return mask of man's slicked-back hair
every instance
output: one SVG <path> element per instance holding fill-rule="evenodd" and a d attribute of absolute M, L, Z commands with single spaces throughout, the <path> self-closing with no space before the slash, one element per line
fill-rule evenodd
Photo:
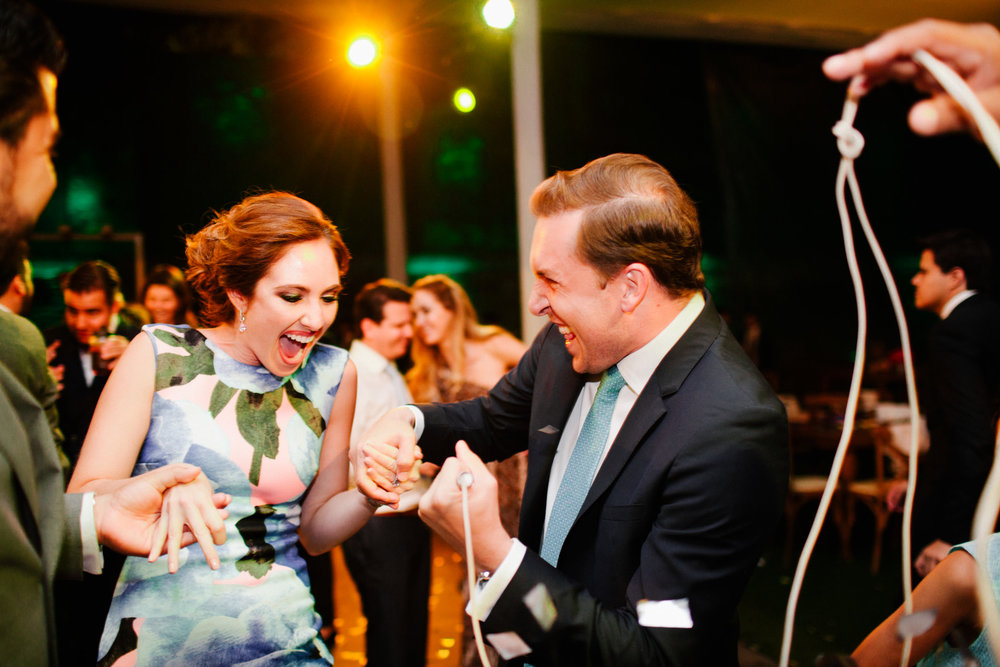
<path fill-rule="evenodd" d="M 580 259 L 593 266 L 607 281 L 630 263 L 639 262 L 649 267 L 656 280 L 674 296 L 685 295 L 704 287 L 704 277 L 700 267 L 702 243 L 696 207 L 665 168 L 645 156 L 619 153 L 596 159 L 576 170 L 558 172 L 538 186 L 532 196 L 531 206 L 534 216 L 549 216 L 577 210 L 584 212 L 577 249 Z"/>
<path fill-rule="evenodd" d="M 992 286 L 992 255 L 989 244 L 979 235 L 967 229 L 953 229 L 927 236 L 919 241 L 920 247 L 933 253 L 935 263 L 945 274 L 956 268 L 961 268 L 965 275 L 967 288 L 971 290 L 990 291 Z"/>

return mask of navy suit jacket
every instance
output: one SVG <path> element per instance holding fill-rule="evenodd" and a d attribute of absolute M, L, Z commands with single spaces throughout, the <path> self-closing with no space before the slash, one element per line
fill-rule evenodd
<path fill-rule="evenodd" d="M 783 406 L 732 336 L 709 299 L 704 310 L 658 366 L 622 426 L 563 545 L 557 569 L 538 557 L 550 470 L 561 433 L 586 378 L 574 372 L 561 335 L 553 324 L 542 330 L 519 364 L 484 397 L 456 404 L 421 406 L 426 426 L 419 442 L 428 461 L 440 461 L 453 453 L 456 440 L 465 439 L 484 460 L 501 460 L 528 447 L 529 462 L 518 537 L 529 549 L 516 574 L 484 624 L 484 633 L 515 632 L 533 651 L 523 658 L 537 667 L 556 665 L 736 665 L 738 626 L 735 610 L 749 579 L 781 516 L 788 472 L 787 422 Z M 691 629 L 639 625 L 636 608 L 640 601 L 688 600 L 693 623 Z M 549 629 L 541 626 L 522 599 L 541 583 L 553 600 L 558 617 Z"/>
<path fill-rule="evenodd" d="M 931 443 L 926 459 L 919 465 L 918 501 L 914 513 L 914 546 L 919 549 L 938 538 L 952 545 L 970 539 L 974 512 L 994 458 L 996 421 L 1000 394 L 1000 305 L 985 295 L 976 294 L 959 304 L 947 318 L 935 324 L 929 335 L 927 376 L 923 386 Z"/>

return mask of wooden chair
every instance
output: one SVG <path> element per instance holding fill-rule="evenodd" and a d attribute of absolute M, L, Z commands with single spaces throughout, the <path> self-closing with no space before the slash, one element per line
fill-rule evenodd
<path fill-rule="evenodd" d="M 889 522 L 892 513 L 886 505 L 886 499 L 890 488 L 899 480 L 905 480 L 906 460 L 892 445 L 890 431 L 885 426 L 879 425 L 872 428 L 875 477 L 848 481 L 844 484 L 845 515 L 844 520 L 847 540 L 854 523 L 856 503 L 860 503 L 867 507 L 874 517 L 875 529 L 871 570 L 874 575 L 879 570 L 883 540 L 883 534 Z M 887 459 L 896 462 L 888 475 L 885 468 Z"/>

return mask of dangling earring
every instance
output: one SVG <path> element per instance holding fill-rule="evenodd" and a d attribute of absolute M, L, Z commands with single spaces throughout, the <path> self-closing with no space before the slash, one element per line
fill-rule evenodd
<path fill-rule="evenodd" d="M 245 323 L 245 315 L 244 311 L 240 310 L 240 323 L 238 329 L 239 333 L 244 333 L 247 331 L 247 327 Z"/>

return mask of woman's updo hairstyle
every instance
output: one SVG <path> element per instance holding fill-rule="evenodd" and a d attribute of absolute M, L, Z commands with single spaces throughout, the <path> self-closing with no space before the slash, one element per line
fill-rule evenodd
<path fill-rule="evenodd" d="M 187 280 L 202 300 L 202 320 L 207 327 L 235 321 L 235 310 L 227 295 L 227 290 L 233 290 L 250 299 L 257 283 L 291 245 L 321 239 L 327 239 L 334 254 L 341 278 L 347 273 L 350 254 L 337 228 L 316 206 L 296 196 L 283 192 L 271 192 L 248 197 L 228 210 L 220 213 L 202 230 L 186 238 Z"/>

